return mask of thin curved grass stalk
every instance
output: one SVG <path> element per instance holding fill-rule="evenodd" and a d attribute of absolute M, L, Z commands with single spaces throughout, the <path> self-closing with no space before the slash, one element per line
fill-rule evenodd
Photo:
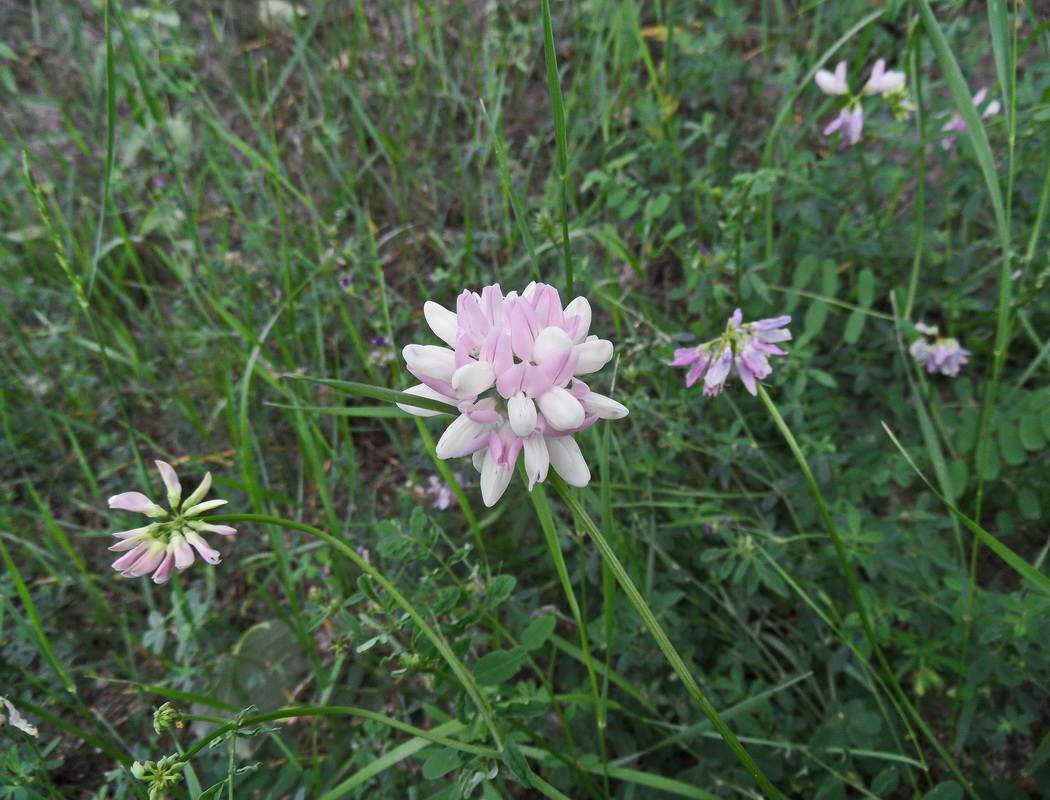
<path fill-rule="evenodd" d="M 430 640 L 449 666 L 475 705 L 498 748 L 502 750 L 505 741 L 494 719 L 492 707 L 482 693 L 478 684 L 441 635 L 429 625 L 411 602 L 387 579 L 374 567 L 366 561 L 349 545 L 332 534 L 306 524 L 262 514 L 238 514 L 212 517 L 211 521 L 242 521 L 283 527 L 309 534 L 322 540 L 338 550 L 380 585 L 409 616 L 418 627 L 421 633 Z"/>
<path fill-rule="evenodd" d="M 691 697 L 710 721 L 722 739 L 730 748 L 769 800 L 786 800 L 771 782 L 701 690 L 678 652 L 604 536 L 562 479 L 556 475 L 550 475 L 549 479 L 578 522 L 595 544 L 630 602 L 641 618 L 674 671 L 682 681 Z"/>
<path fill-rule="evenodd" d="M 849 560 L 840 534 L 831 516 L 815 478 L 790 429 L 763 386 L 759 384 L 758 393 L 788 445 L 805 477 L 816 502 L 822 519 L 828 531 L 848 585 L 866 638 L 891 690 L 912 721 L 935 750 L 948 768 L 973 800 L 981 800 L 972 788 L 949 754 L 922 719 L 902 688 L 877 639 L 866 604 L 861 594 L 858 580 Z M 905 717 L 904 722 L 913 738 L 914 734 L 908 721 Z"/>

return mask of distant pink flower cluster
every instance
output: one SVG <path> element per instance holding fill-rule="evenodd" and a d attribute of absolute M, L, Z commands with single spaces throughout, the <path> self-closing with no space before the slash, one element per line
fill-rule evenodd
<path fill-rule="evenodd" d="M 858 95 L 851 94 L 847 80 L 847 66 L 845 61 L 840 61 L 833 73 L 826 70 L 819 70 L 815 76 L 815 81 L 822 92 L 829 95 L 849 95 L 848 101 L 835 119 L 822 132 L 827 136 L 842 129 L 850 143 L 855 145 L 860 140 L 863 128 L 864 114 L 861 101 L 864 96 L 879 95 L 893 95 L 903 92 L 906 78 L 904 72 L 885 69 L 886 64 L 884 59 L 880 59 L 876 62 L 869 80 Z M 906 103 L 906 99 L 902 98 L 897 102 Z"/>
<path fill-rule="evenodd" d="M 183 571 L 195 561 L 194 550 L 209 564 L 219 564 L 221 554 L 209 546 L 200 534 L 205 531 L 229 536 L 237 531 L 230 526 L 210 524 L 196 518 L 208 511 L 224 504 L 225 500 L 201 501 L 210 489 L 212 481 L 211 474 L 207 473 L 198 488 L 183 502 L 181 484 L 173 468 L 164 461 L 155 461 L 166 488 L 171 512 L 150 500 L 147 496 L 139 492 L 126 492 L 110 497 L 108 503 L 110 508 L 140 513 L 157 520 L 146 526 L 112 534 L 122 541 L 108 549 L 115 551 L 129 551 L 111 565 L 125 577 L 141 577 L 153 571 L 153 579 L 157 584 L 168 582 L 174 570 Z"/>
<path fill-rule="evenodd" d="M 432 507 L 438 510 L 445 510 L 452 506 L 455 496 L 452 485 L 436 475 L 429 475 L 428 484 L 424 489 L 425 496 L 430 499 Z M 454 472 L 453 477 L 457 484 L 463 484 L 463 476 L 458 472 Z"/>
<path fill-rule="evenodd" d="M 966 124 L 958 112 L 953 112 L 949 120 L 942 126 L 941 132 L 949 134 L 940 140 L 941 146 L 948 151 L 956 141 L 957 134 L 966 130 Z M 998 100 L 992 99 L 981 114 L 981 118 L 985 119 L 998 113 L 1001 109 L 1001 104 Z M 972 101 L 975 108 L 980 106 L 987 97 L 988 89 L 983 87 L 973 97 Z"/>
<path fill-rule="evenodd" d="M 434 302 L 426 302 L 423 311 L 431 329 L 448 347 L 410 344 L 402 351 L 410 372 L 422 382 L 407 393 L 443 402 L 460 412 L 437 443 L 437 455 L 444 459 L 470 455 L 481 476 L 482 499 L 491 507 L 508 487 L 519 453 L 523 453 L 530 490 L 547 476 L 550 466 L 570 485 L 581 487 L 589 483 L 590 471 L 572 434 L 602 419 L 620 419 L 629 413 L 625 406 L 591 390 L 579 377 L 599 371 L 614 356 L 612 343 L 589 334 L 591 310 L 586 298 L 578 297 L 564 307 L 555 287 L 533 282 L 521 294 L 510 292 L 504 295 L 498 284 L 484 288 L 480 294 L 464 291 L 458 299 L 455 313 Z M 423 417 L 440 413 L 400 403 L 401 409 Z"/>
<path fill-rule="evenodd" d="M 791 316 L 781 316 L 744 324 L 741 309 L 736 309 L 729 321 L 725 331 L 719 338 L 695 347 L 677 349 L 671 366 L 690 366 L 685 379 L 687 387 L 691 387 L 703 377 L 704 383 L 703 395 L 716 396 L 722 391 L 731 372 L 735 371 L 750 394 L 757 395 L 756 380 L 762 380 L 772 372 L 768 357 L 786 355 L 776 344 L 791 340 L 792 336 L 785 326 L 791 321 Z"/>
<path fill-rule="evenodd" d="M 938 327 L 916 322 L 916 329 L 923 335 L 910 345 L 909 351 L 914 359 L 931 374 L 938 373 L 952 377 L 957 375 L 961 367 L 968 362 L 969 351 L 961 347 L 957 339 L 938 336 Z M 931 342 L 927 336 L 934 337 Z"/>

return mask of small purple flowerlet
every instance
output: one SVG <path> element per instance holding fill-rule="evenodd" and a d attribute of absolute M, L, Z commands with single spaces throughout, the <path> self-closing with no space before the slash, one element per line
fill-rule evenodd
<path fill-rule="evenodd" d="M 452 506 L 456 498 L 451 485 L 443 480 L 438 475 L 430 475 L 428 478 L 428 484 L 424 491 L 425 495 L 431 500 L 432 507 L 438 510 L 445 510 Z M 457 484 L 462 484 L 463 479 L 460 473 L 456 472 L 452 475 Z"/>
<path fill-rule="evenodd" d="M 757 395 L 756 381 L 766 378 L 772 371 L 767 356 L 788 354 L 775 344 L 790 340 L 792 336 L 785 326 L 792 320 L 789 315 L 743 324 L 741 309 L 736 309 L 729 321 L 725 331 L 719 338 L 695 347 L 677 349 L 671 366 L 690 366 L 686 379 L 686 386 L 691 387 L 703 377 L 704 381 L 703 395 L 714 396 L 721 392 L 730 373 L 735 370 L 750 394 Z"/>
<path fill-rule="evenodd" d="M 173 468 L 165 462 L 157 460 L 156 464 L 167 490 L 170 512 L 139 492 L 126 492 L 110 497 L 108 501 L 109 508 L 137 512 L 158 520 L 146 526 L 112 534 L 122 541 L 108 549 L 115 551 L 129 551 L 111 565 L 125 577 L 140 577 L 152 571 L 154 583 L 162 584 L 169 580 L 174 570 L 183 571 L 194 562 L 194 549 L 208 564 L 217 564 L 220 560 L 220 553 L 210 547 L 200 534 L 206 531 L 228 536 L 237 532 L 230 526 L 210 524 L 195 518 L 212 509 L 225 504 L 226 500 L 213 500 L 201 502 L 210 489 L 212 481 L 211 474 L 207 473 L 198 488 L 183 501 L 181 484 Z"/>
<path fill-rule="evenodd" d="M 938 336 L 938 328 L 919 322 L 915 326 L 922 336 L 910 345 L 909 351 L 913 358 L 931 374 L 938 373 L 953 377 L 957 375 L 962 365 L 966 364 L 971 353 L 960 345 L 957 339 Z M 935 337 L 931 343 L 926 336 Z"/>
<path fill-rule="evenodd" d="M 550 285 L 532 283 L 519 295 L 516 291 L 503 294 L 498 283 L 484 288 L 480 294 L 463 291 L 453 312 L 433 302 L 426 302 L 423 312 L 432 330 L 448 347 L 411 344 L 402 350 L 410 372 L 423 383 L 406 391 L 415 395 L 443 402 L 460 413 L 437 442 L 436 453 L 442 459 L 472 455 L 475 468 L 481 473 L 481 495 L 486 506 L 493 506 L 508 487 L 518 455 L 523 452 L 529 490 L 545 479 L 551 466 L 570 486 L 586 487 L 591 473 L 572 434 L 595 423 L 599 419 L 620 419 L 629 413 L 625 406 L 591 390 L 578 376 L 597 372 L 614 356 L 612 343 L 589 334 L 591 307 L 581 296 L 563 307 L 558 291 Z M 403 410 L 421 417 L 441 413 L 398 403 Z"/>

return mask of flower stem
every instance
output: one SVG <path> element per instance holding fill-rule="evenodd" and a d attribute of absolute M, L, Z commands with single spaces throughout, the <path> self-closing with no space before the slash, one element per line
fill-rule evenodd
<path fill-rule="evenodd" d="M 765 796 L 771 800 L 785 800 L 784 796 L 777 790 L 701 690 L 681 657 L 602 533 L 570 490 L 567 484 L 558 475 L 552 475 L 548 478 L 580 524 L 598 548 L 603 559 L 626 594 L 631 604 L 640 616 L 674 671 L 682 681 L 690 695 L 757 784 Z"/>
<path fill-rule="evenodd" d="M 609 796 L 609 784 L 607 746 L 605 734 L 606 721 L 603 715 L 604 707 L 593 661 L 586 622 L 576 597 L 560 545 L 547 497 L 542 484 L 537 484 L 529 494 L 544 533 L 546 542 L 572 614 L 580 634 L 581 648 L 591 687 L 596 716 L 596 721 L 600 752 L 603 768 L 602 776 L 606 795 Z"/>
<path fill-rule="evenodd" d="M 498 759 L 500 754 L 494 749 L 452 739 L 416 727 L 384 715 L 363 708 L 340 706 L 303 706 L 285 708 L 270 712 L 253 715 L 229 722 L 211 732 L 186 751 L 181 760 L 188 761 L 196 754 L 213 742 L 232 732 L 266 722 L 302 717 L 315 716 L 332 717 L 353 716 L 374 721 L 423 739 L 459 751 L 466 752 L 486 758 Z"/>

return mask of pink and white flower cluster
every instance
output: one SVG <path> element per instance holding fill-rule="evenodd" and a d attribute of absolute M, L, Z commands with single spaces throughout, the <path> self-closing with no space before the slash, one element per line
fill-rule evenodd
<path fill-rule="evenodd" d="M 852 96 L 846 79 L 847 67 L 845 60 L 839 62 L 834 73 L 820 69 L 815 76 L 815 81 L 822 92 L 829 95 L 849 95 L 849 99 L 836 118 L 822 132 L 827 136 L 843 128 L 850 144 L 855 144 L 860 140 L 863 127 L 864 115 L 861 101 L 864 96 L 879 95 L 896 95 L 904 89 L 906 77 L 903 72 L 885 69 L 885 59 L 880 59 L 875 63 L 871 76 L 859 94 Z"/>
<path fill-rule="evenodd" d="M 957 134 L 966 130 L 966 124 L 958 112 L 953 112 L 947 122 L 942 126 L 941 131 L 949 135 L 940 140 L 941 146 L 948 151 L 955 143 Z M 999 100 L 992 99 L 981 114 L 982 120 L 999 113 L 1002 107 Z M 988 89 L 983 87 L 973 96 L 972 101 L 975 108 L 979 107 L 987 97 Z"/>
<path fill-rule="evenodd" d="M 788 354 L 775 344 L 791 340 L 792 335 L 785 327 L 791 320 L 791 316 L 781 316 L 744 324 L 741 309 L 736 309 L 729 321 L 725 331 L 719 338 L 695 347 L 677 349 L 671 366 L 691 366 L 685 378 L 687 387 L 693 386 L 702 377 L 704 381 L 703 395 L 716 396 L 722 391 L 731 372 L 735 370 L 750 394 L 757 395 L 756 380 L 765 379 L 771 372 L 768 356 Z"/>
<path fill-rule="evenodd" d="M 558 291 L 552 286 L 533 282 L 520 295 L 514 291 L 504 295 L 498 283 L 484 288 L 480 294 L 464 291 L 458 299 L 455 313 L 434 302 L 426 302 L 423 311 L 431 329 L 447 346 L 409 344 L 402 350 L 410 372 L 422 382 L 407 393 L 444 402 L 459 411 L 459 417 L 448 427 L 436 446 L 437 455 L 444 459 L 470 455 L 481 476 L 482 499 L 491 507 L 508 487 L 519 453 L 523 453 L 529 489 L 545 479 L 551 466 L 568 484 L 582 488 L 590 481 L 590 471 L 572 434 L 602 419 L 620 419 L 629 413 L 625 406 L 591 390 L 579 377 L 599 371 L 614 356 L 611 342 L 589 334 L 591 310 L 588 300 L 579 296 L 563 307 Z M 399 403 L 401 409 L 422 417 L 441 413 Z"/>
<path fill-rule="evenodd" d="M 952 377 L 957 375 L 962 365 L 967 364 L 970 351 L 963 349 L 957 339 L 938 336 L 938 328 L 919 322 L 914 326 L 923 335 L 910 345 L 909 351 L 915 360 L 931 374 L 938 373 Z M 935 337 L 931 342 L 926 336 Z"/>
<path fill-rule="evenodd" d="M 171 512 L 150 500 L 147 496 L 139 492 L 126 492 L 110 497 L 108 503 L 110 508 L 141 513 L 156 520 L 146 526 L 112 534 L 122 541 L 108 549 L 115 551 L 129 551 L 111 565 L 125 577 L 140 577 L 153 571 L 153 581 L 159 584 L 167 582 L 175 570 L 182 571 L 194 563 L 194 548 L 204 561 L 216 565 L 220 560 L 219 552 L 210 547 L 200 534 L 207 531 L 227 536 L 236 533 L 234 527 L 210 524 L 196 518 L 208 511 L 225 504 L 226 500 L 201 501 L 210 489 L 212 481 L 211 474 L 207 473 L 198 488 L 183 501 L 181 484 L 173 468 L 165 462 L 157 460 L 155 464 L 160 472 L 167 491 Z"/>

